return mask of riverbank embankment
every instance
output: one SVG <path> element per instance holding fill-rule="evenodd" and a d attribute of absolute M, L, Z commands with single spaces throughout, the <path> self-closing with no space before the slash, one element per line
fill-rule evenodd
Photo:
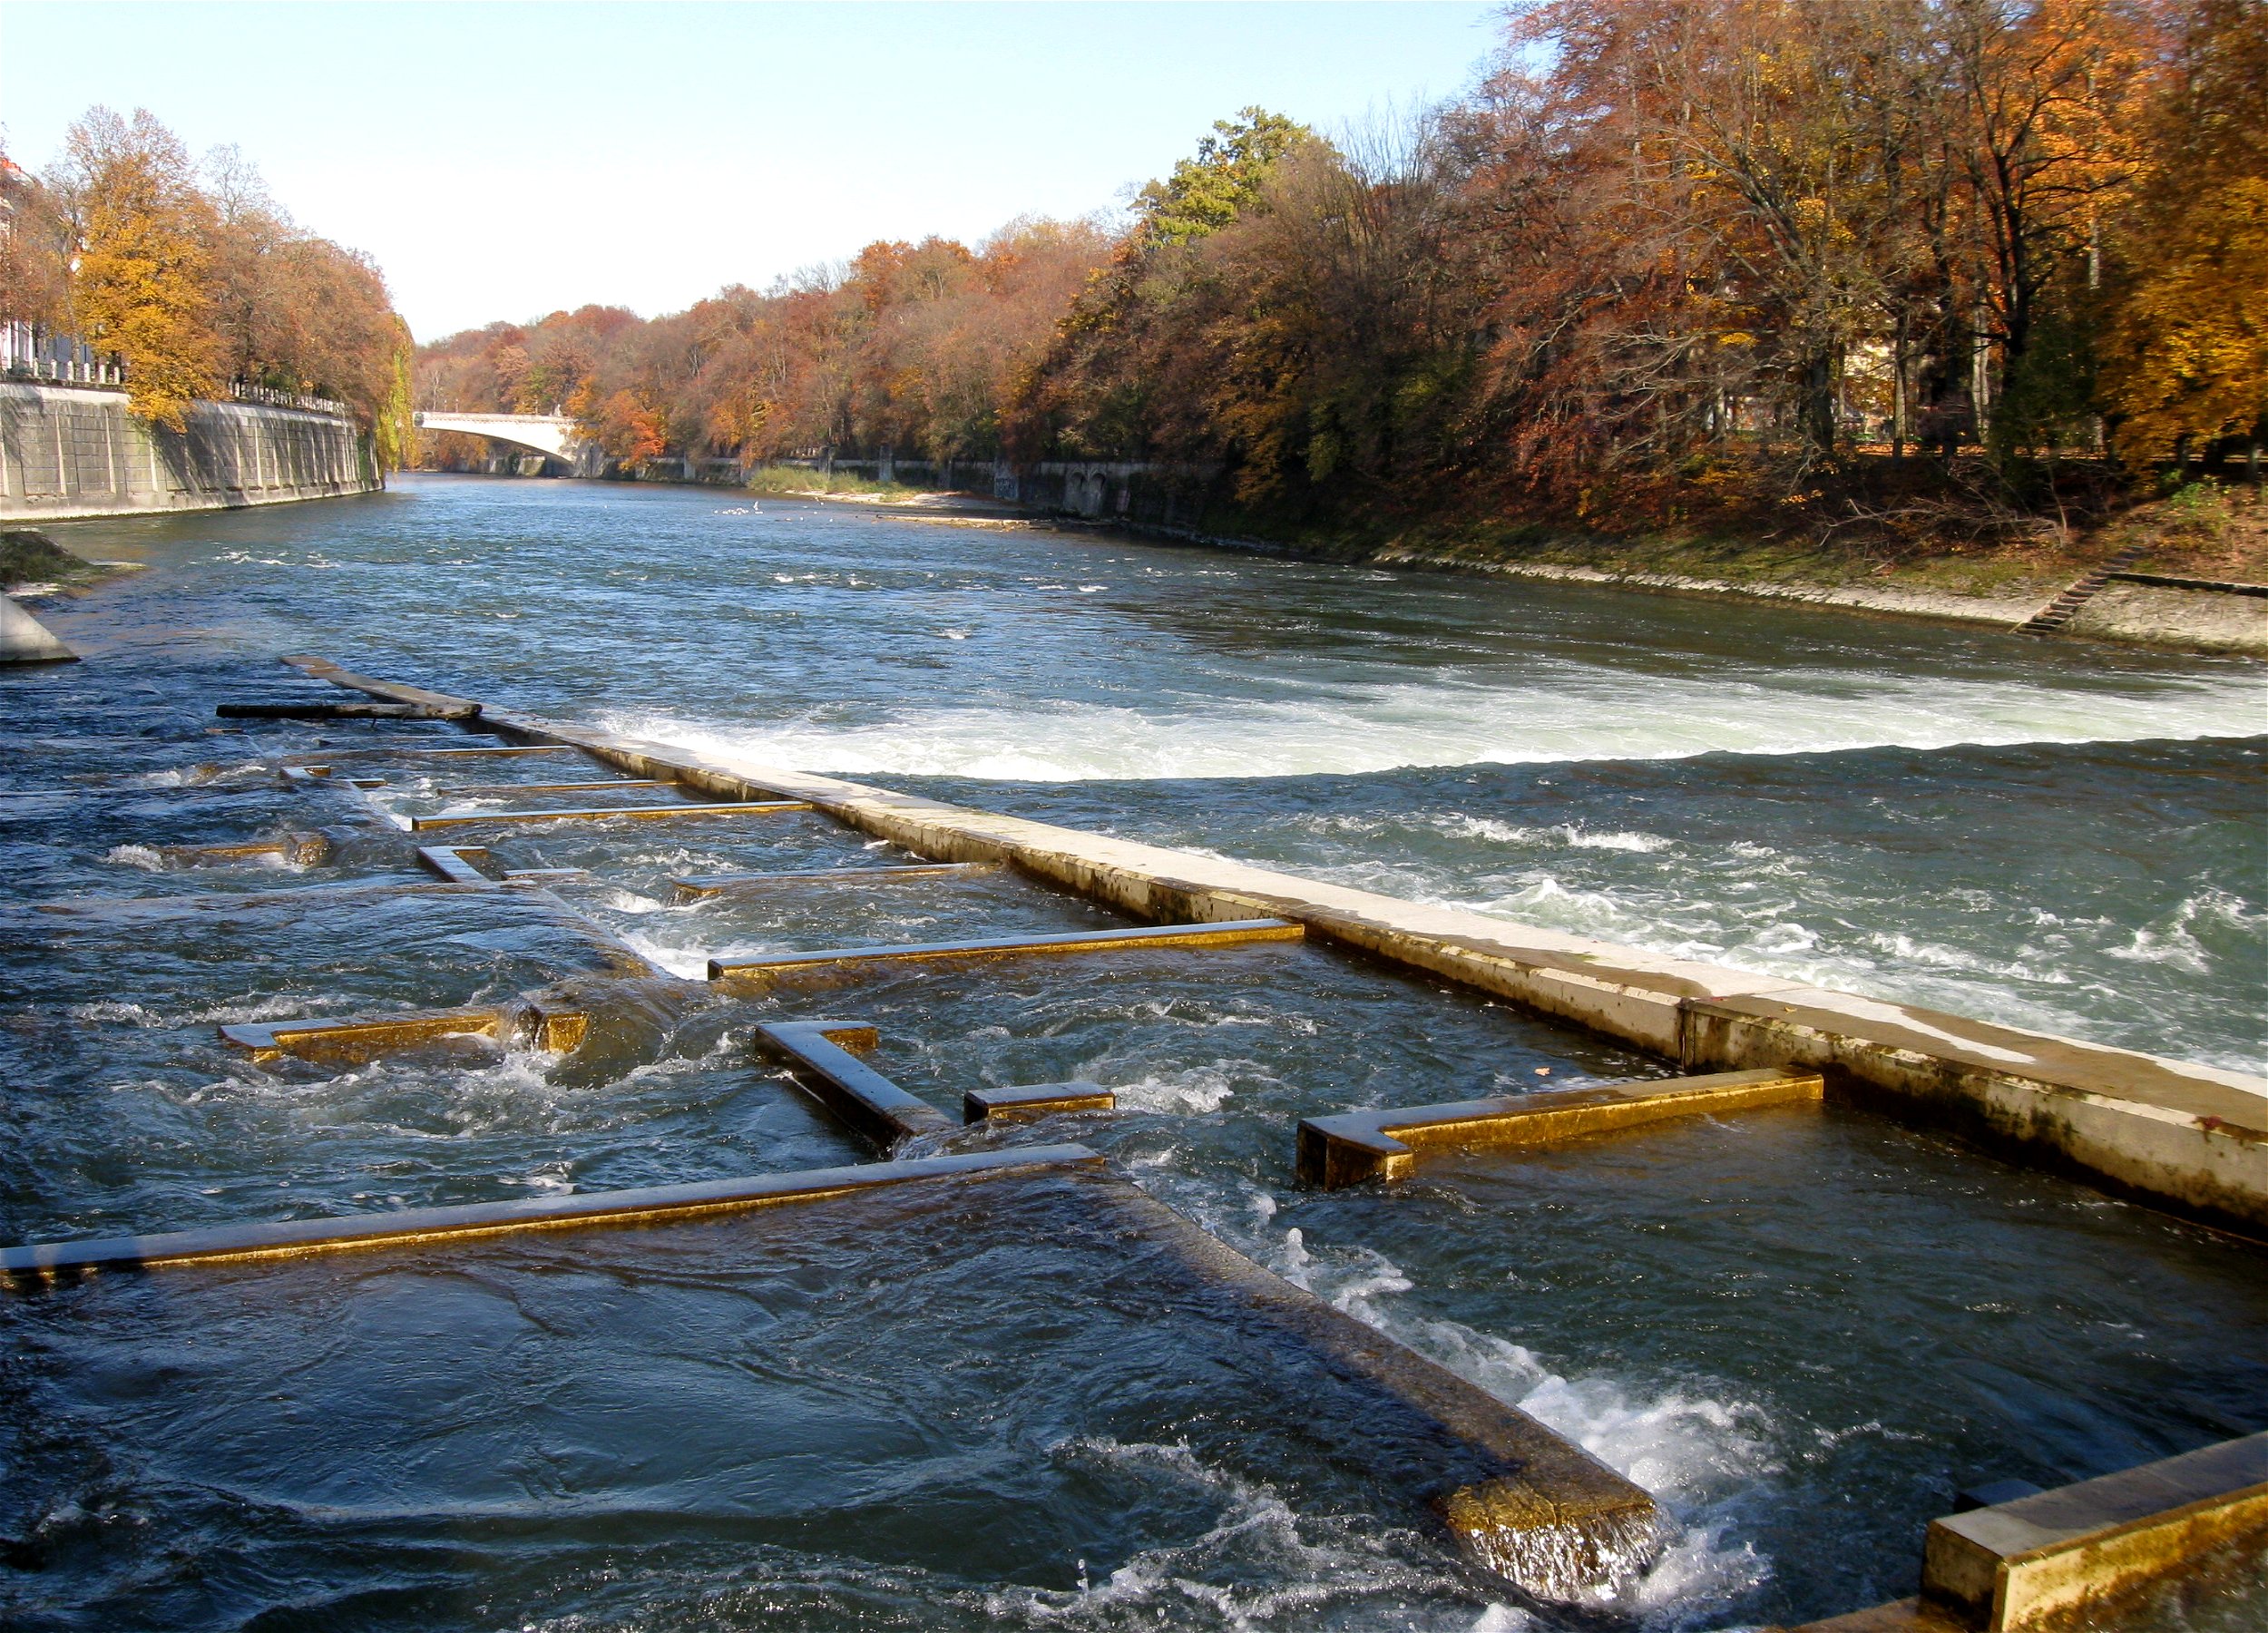
<path fill-rule="evenodd" d="M 1883 564 L 1823 544 L 1775 538 L 1745 540 L 1559 534 L 1403 535 L 1385 540 L 1272 538 L 1144 518 L 1137 467 L 1097 467 L 1091 481 L 1073 473 L 1048 484 L 1017 484 L 994 494 L 767 486 L 766 494 L 847 504 L 934 523 L 992 528 L 1021 523 L 1115 531 L 1136 538 L 1294 560 L 1599 585 L 1652 593 L 1793 603 L 1856 612 L 2019 631 L 2066 602 L 2068 610 L 2049 634 L 2206 653 L 2268 657 L 2268 533 L 2258 504 L 2224 533 L 2200 540 L 2161 518 L 2162 506 L 2140 506 L 2121 523 L 2074 550 L 2036 548 L 1945 552 Z"/>
<path fill-rule="evenodd" d="M 1119 523 L 1139 535 L 1246 552 L 1388 568 L 1597 584 L 1652 593 L 1789 602 L 1864 613 L 2021 630 L 2072 598 L 2054 634 L 2204 653 L 2268 657 L 2268 583 L 2228 574 L 2261 566 L 2253 549 L 2203 550 L 2157 533 L 2146 513 L 2076 553 L 2037 550 L 1948 553 L 1870 568 L 1843 552 L 1800 543 L 1557 536 L 1546 539 L 1444 541 L 1423 537 L 1357 546 L 1314 545 L 1134 523 Z"/>
<path fill-rule="evenodd" d="M 0 520 L 37 522 L 247 507 L 373 492 L 384 485 L 374 453 L 354 422 L 347 416 L 266 403 L 200 401 L 190 406 L 180 432 L 131 416 L 124 395 L 115 390 L 0 382 Z"/>

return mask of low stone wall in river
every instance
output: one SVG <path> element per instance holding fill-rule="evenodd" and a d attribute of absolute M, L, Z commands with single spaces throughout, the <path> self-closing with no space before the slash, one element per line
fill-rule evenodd
<path fill-rule="evenodd" d="M 0 519 L 44 520 L 241 507 L 376 491 L 383 484 L 367 442 L 350 420 L 306 410 L 243 403 L 198 402 L 191 406 L 183 433 L 149 425 L 128 414 L 125 396 L 118 391 L 0 382 Z"/>

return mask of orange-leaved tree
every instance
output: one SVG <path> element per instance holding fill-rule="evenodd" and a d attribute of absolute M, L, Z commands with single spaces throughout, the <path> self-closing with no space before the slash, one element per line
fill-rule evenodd
<path fill-rule="evenodd" d="M 2268 6 L 2260 0 L 2192 0 L 2153 119 L 2154 173 L 2119 234 L 2104 370 L 2104 397 L 2116 422 L 2116 446 L 2129 463 L 2147 465 L 2186 443 L 2237 435 L 2261 440 L 2268 423 Z"/>
<path fill-rule="evenodd" d="M 211 393 L 217 382 L 219 351 L 210 323 L 210 295 L 207 277 L 213 216 L 180 142 L 144 109 L 128 120 L 99 105 L 71 128 L 65 157 L 51 181 L 73 224 L 75 252 L 70 295 L 75 329 L 90 344 L 124 361 L 131 410 L 142 417 L 180 430 L 190 401 Z"/>

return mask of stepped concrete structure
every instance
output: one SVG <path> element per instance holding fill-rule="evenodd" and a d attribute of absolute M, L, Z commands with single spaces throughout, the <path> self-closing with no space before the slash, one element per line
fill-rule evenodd
<path fill-rule="evenodd" d="M 567 745 L 620 770 L 733 802 L 799 801 L 845 825 L 935 860 L 995 863 L 1156 924 L 1229 925 L 1269 918 L 1302 927 L 1305 934 L 1498 997 L 1704 1072 L 1818 1071 L 1829 1094 L 1952 1133 L 1983 1148 L 2255 1239 L 2268 1239 L 2268 1078 L 1956 1016 L 1276 872 L 1239 862 L 1106 836 L 782 768 L 716 760 L 680 748 L 523 715 L 350 672 L 317 656 L 284 660 L 307 675 L 382 699 L 472 708 L 482 729 L 514 745 Z"/>

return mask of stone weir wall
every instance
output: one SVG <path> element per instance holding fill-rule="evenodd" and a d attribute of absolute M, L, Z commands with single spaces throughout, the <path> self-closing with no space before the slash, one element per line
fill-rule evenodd
<path fill-rule="evenodd" d="M 249 404 L 200 401 L 191 406 L 182 433 L 147 425 L 127 413 L 127 398 L 118 391 L 0 382 L 0 521 L 50 520 L 242 507 L 370 492 L 384 485 L 368 443 L 350 420 L 300 409 Z"/>

